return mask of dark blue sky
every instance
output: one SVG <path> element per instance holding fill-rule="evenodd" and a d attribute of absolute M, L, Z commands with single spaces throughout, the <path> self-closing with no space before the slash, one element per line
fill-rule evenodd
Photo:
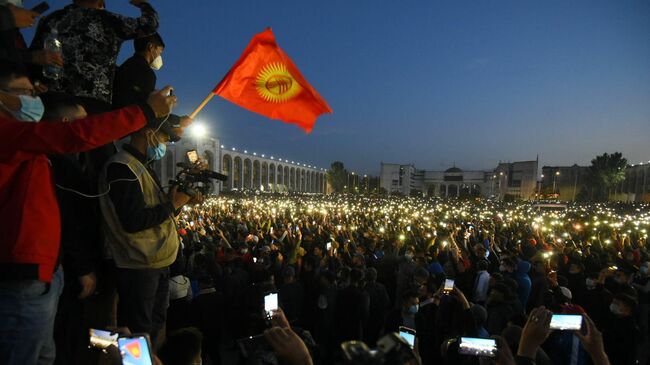
<path fill-rule="evenodd" d="M 280 46 L 290 55 L 307 79 L 329 103 L 335 114 L 320 117 L 311 135 L 306 135 L 298 128 L 254 114 L 216 97 L 198 117 L 225 145 L 326 167 L 336 159 L 360 173 L 379 173 L 379 161 L 413 163 L 419 168 L 444 169 L 454 163 L 464 169 L 492 169 L 499 160 L 529 160 L 539 154 L 541 164 L 586 164 L 598 153 L 620 151 L 633 163 L 650 160 L 650 1 L 604 1 L 592 0 L 570 1 L 400 1 L 354 0 L 307 1 L 191 0 L 187 1 L 151 1 L 161 15 L 161 33 L 167 44 L 163 68 L 158 75 L 159 85 L 173 84 L 180 101 L 177 113 L 189 113 L 229 70 L 253 35 L 271 25 Z M 124 0 L 107 0 L 108 10 L 135 16 L 138 12 Z M 132 54 L 131 42 L 125 43 L 119 62 Z M 53 9 L 68 2 L 51 1 Z M 26 0 L 26 7 L 37 1 Z"/>

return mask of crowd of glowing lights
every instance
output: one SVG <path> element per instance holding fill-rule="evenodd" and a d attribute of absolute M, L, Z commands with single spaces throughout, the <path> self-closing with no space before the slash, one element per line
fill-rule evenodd
<path fill-rule="evenodd" d="M 519 233 L 519 238 L 539 237 L 559 248 L 569 245 L 580 247 L 597 242 L 604 246 L 613 244 L 644 246 L 650 229 L 650 204 L 639 204 L 600 203 L 557 205 L 532 202 L 505 202 L 486 200 L 446 200 L 408 197 L 373 197 L 353 195 L 254 195 L 235 197 L 215 197 L 207 199 L 203 204 L 185 208 L 178 221 L 181 225 L 188 228 L 212 227 L 224 221 L 282 229 L 288 227 L 320 228 L 331 231 L 372 234 L 387 240 L 411 241 L 432 240 L 440 239 L 443 247 L 448 244 L 447 237 L 456 230 L 456 237 L 476 235 L 490 237 L 497 233 Z"/>

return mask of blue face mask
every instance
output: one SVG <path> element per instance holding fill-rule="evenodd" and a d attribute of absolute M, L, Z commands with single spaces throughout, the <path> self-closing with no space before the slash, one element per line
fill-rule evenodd
<path fill-rule="evenodd" d="M 408 312 L 411 314 L 416 314 L 418 311 L 418 307 L 417 305 L 413 305 L 408 308 Z"/>
<path fill-rule="evenodd" d="M 21 105 L 21 109 L 17 111 L 14 111 L 7 109 L 17 120 L 27 122 L 38 122 L 42 119 L 44 112 L 44 106 L 40 97 L 36 97 L 24 95 L 20 95 L 16 96 L 20 99 Z"/>
<path fill-rule="evenodd" d="M 162 143 L 159 142 L 156 147 L 148 146 L 147 149 L 147 159 L 151 161 L 154 161 L 161 160 L 164 155 L 165 155 L 166 151 L 166 144 Z"/>

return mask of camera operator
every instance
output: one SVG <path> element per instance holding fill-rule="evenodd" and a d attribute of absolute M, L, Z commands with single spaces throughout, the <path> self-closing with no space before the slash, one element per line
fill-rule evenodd
<path fill-rule="evenodd" d="M 119 326 L 125 326 L 136 332 L 150 333 L 152 343 L 156 344 L 158 333 L 164 326 L 169 299 L 169 267 L 176 259 L 180 243 L 174 220 L 177 210 L 192 200 L 190 196 L 174 187 L 166 195 L 160 182 L 149 164 L 164 157 L 167 142 L 180 140 L 167 120 L 157 126 L 149 126 L 133 134 L 128 144 L 124 145 L 122 150 L 109 159 L 99 180 L 100 191 L 110 190 L 110 194 L 101 197 L 100 204 L 104 222 L 105 242 L 109 257 L 113 259 L 116 267 L 116 278 L 119 301 L 117 316 Z M 197 203 L 203 198 L 198 192 L 192 202 Z"/>
<path fill-rule="evenodd" d="M 21 65 L 0 62 L 0 133 L 6 138 L 0 146 L 0 219 L 3 238 L 0 242 L 0 337 L 0 363 L 28 365 L 39 363 L 48 364 L 54 360 L 54 346 L 52 338 L 53 324 L 58 297 L 62 287 L 62 271 L 57 262 L 60 245 L 61 223 L 59 208 L 54 189 L 50 164 L 45 154 L 52 153 L 60 154 L 81 152 L 120 138 L 125 135 L 144 126 L 146 122 L 168 114 L 176 98 L 167 96 L 169 88 L 152 95 L 146 104 L 126 108 L 77 120 L 71 123 L 39 123 L 43 113 L 43 103 L 35 94 L 34 87 Z"/>

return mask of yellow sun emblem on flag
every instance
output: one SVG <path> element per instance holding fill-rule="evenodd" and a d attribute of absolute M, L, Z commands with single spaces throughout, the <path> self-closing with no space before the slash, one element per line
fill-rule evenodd
<path fill-rule="evenodd" d="M 257 77 L 255 86 L 260 96 L 266 101 L 276 103 L 281 103 L 289 100 L 297 95 L 301 90 L 300 86 L 289 72 L 283 63 L 270 63 L 262 68 Z"/>

